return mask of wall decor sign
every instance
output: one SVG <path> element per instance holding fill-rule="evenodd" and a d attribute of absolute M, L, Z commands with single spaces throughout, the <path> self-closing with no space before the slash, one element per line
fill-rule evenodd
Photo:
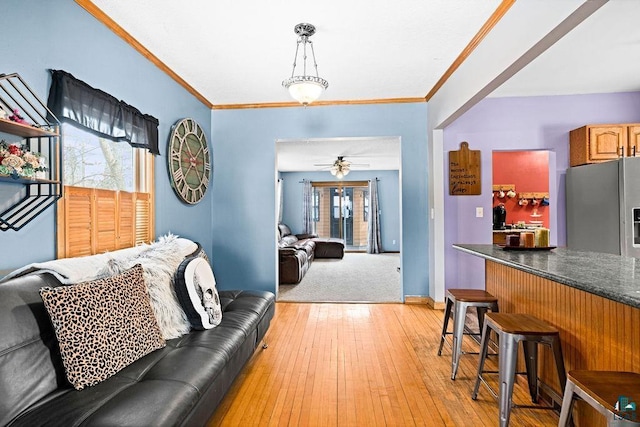
<path fill-rule="evenodd" d="M 481 150 L 469 150 L 469 143 L 465 141 L 460 143 L 460 149 L 456 151 L 449 151 L 449 195 L 481 195 Z"/>

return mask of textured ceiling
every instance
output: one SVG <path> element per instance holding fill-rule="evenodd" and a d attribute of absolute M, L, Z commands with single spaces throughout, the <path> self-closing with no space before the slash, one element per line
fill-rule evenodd
<path fill-rule="evenodd" d="M 173 0 L 92 0 L 98 7 L 214 105 L 290 102 L 291 98 L 280 83 L 291 74 L 296 43 L 294 25 L 306 21 L 316 26 L 318 32 L 312 37 L 320 76 L 329 81 L 329 89 L 322 95 L 322 100 L 360 100 L 390 98 L 424 97 L 500 4 L 499 0 L 357 0 L 294 1 L 288 0 L 267 1 L 195 0 L 180 2 Z"/>

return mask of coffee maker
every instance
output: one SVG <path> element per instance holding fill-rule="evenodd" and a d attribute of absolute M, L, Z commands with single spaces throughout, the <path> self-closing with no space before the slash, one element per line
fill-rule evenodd
<path fill-rule="evenodd" d="M 504 230 L 506 227 L 506 210 L 504 205 L 505 204 L 501 203 L 493 208 L 493 230 Z"/>

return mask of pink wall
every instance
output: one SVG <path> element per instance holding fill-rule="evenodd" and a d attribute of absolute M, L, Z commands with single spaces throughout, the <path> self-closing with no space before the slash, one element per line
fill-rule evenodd
<path fill-rule="evenodd" d="M 502 200 L 497 192 L 493 192 L 493 208 L 503 202 L 507 213 L 506 224 L 516 224 L 519 220 L 529 224 L 533 221 L 543 221 L 543 226 L 549 228 L 549 207 L 540 205 L 534 206 L 530 199 L 526 205 L 519 204 L 520 194 L 524 192 L 549 192 L 549 151 L 494 151 L 492 155 L 493 173 L 492 182 L 494 186 L 500 184 L 514 184 L 517 195 L 512 198 L 505 196 Z"/>

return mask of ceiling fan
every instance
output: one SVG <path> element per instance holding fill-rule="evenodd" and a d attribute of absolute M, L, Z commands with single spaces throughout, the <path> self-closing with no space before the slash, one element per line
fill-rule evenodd
<path fill-rule="evenodd" d="M 331 164 L 315 164 L 314 166 L 330 167 L 330 171 L 332 175 L 336 176 L 336 178 L 340 179 L 347 175 L 350 171 L 352 166 L 361 167 L 368 167 L 370 164 L 356 164 L 344 159 L 344 156 L 338 156 L 336 160 Z"/>

